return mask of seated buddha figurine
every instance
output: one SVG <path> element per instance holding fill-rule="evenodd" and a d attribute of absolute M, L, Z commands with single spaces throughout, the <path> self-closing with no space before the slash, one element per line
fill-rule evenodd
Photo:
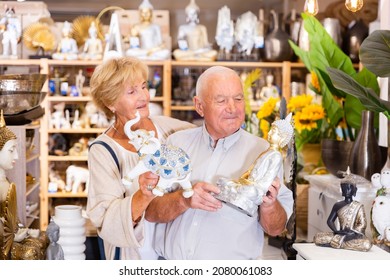
<path fill-rule="evenodd" d="M 160 60 L 169 59 L 171 54 L 170 50 L 165 47 L 162 36 L 161 29 L 159 25 L 152 22 L 153 14 L 153 7 L 149 1 L 150 0 L 144 0 L 139 7 L 140 22 L 136 24 L 131 28 L 130 33 L 130 48 L 126 52 L 126 56 L 132 56 L 140 58 L 138 59 L 151 60 Z"/>
<path fill-rule="evenodd" d="M 335 203 L 328 218 L 327 223 L 332 232 L 319 232 L 313 237 L 314 242 L 317 246 L 330 247 L 338 249 L 346 249 L 358 251 L 369 251 L 372 246 L 372 242 L 365 235 L 365 231 L 367 227 L 367 220 L 363 204 L 353 199 L 357 192 L 357 188 L 348 166 L 348 169 L 344 178 L 340 183 L 342 194 L 344 200 Z M 335 224 L 337 219 L 339 223 L 339 226 Z"/>
<path fill-rule="evenodd" d="M 61 60 L 76 60 L 78 57 L 78 50 L 77 43 L 75 39 L 71 37 L 71 24 L 67 21 L 65 21 L 62 30 L 62 37 L 58 45 L 57 50 L 56 52 L 52 54 L 52 58 L 54 59 Z"/>
<path fill-rule="evenodd" d="M 48 245 L 48 241 L 45 233 L 35 229 L 29 229 L 20 224 L 17 214 L 17 196 L 15 184 L 9 182 L 6 176 L 6 171 L 12 169 L 15 162 L 18 158 L 17 147 L 17 140 L 16 136 L 11 130 L 6 127 L 2 110 L 0 116 L 0 260 L 5 260 L 9 259 L 18 260 L 22 260 L 45 259 L 45 252 Z"/>
<path fill-rule="evenodd" d="M 199 7 L 196 5 L 195 0 L 191 0 L 190 4 L 185 8 L 186 16 L 186 24 L 180 26 L 178 32 L 178 49 L 174 50 L 173 55 L 176 60 L 184 60 L 207 61 L 214 61 L 217 56 L 217 51 L 212 49 L 210 44 L 208 41 L 207 28 L 203 25 L 199 24 L 199 19 L 198 15 L 200 11 Z"/>
<path fill-rule="evenodd" d="M 268 134 L 268 141 L 270 145 L 268 149 L 261 154 L 259 156 L 252 165 L 239 179 L 235 180 L 225 178 L 221 178 L 217 181 L 217 185 L 222 191 L 215 197 L 240 210 L 253 218 L 263 200 L 263 196 L 267 194 L 268 189 L 276 177 L 283 178 L 283 156 L 281 150 L 291 141 L 294 131 L 291 121 L 292 116 L 291 112 L 286 118 L 274 121 Z"/>
<path fill-rule="evenodd" d="M 102 41 L 98 37 L 98 30 L 97 30 L 95 22 L 92 22 L 88 30 L 89 36 L 89 37 L 85 42 L 83 50 L 79 57 L 84 60 L 101 60 L 103 56 L 103 45 Z"/>
<path fill-rule="evenodd" d="M 266 85 L 262 87 L 262 88 L 256 99 L 260 100 L 262 104 L 263 103 L 266 102 L 270 97 L 277 98 L 281 97 L 280 96 L 278 87 L 273 84 L 274 78 L 275 77 L 271 74 L 267 74 L 265 78 Z"/>

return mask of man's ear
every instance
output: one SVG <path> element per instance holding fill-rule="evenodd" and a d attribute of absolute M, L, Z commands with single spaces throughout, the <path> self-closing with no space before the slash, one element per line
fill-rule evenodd
<path fill-rule="evenodd" d="M 195 96 L 193 99 L 193 101 L 195 105 L 195 109 L 198 114 L 202 117 L 204 117 L 204 110 L 203 105 L 201 101 L 198 96 Z"/>

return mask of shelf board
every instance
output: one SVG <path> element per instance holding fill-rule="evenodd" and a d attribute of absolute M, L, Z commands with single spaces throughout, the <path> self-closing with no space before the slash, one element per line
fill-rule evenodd
<path fill-rule="evenodd" d="M 36 183 L 26 185 L 26 197 L 32 193 L 36 188 L 39 188 L 40 184 L 39 180 L 38 182 L 34 182 Z"/>
<path fill-rule="evenodd" d="M 25 226 L 28 227 L 32 226 L 30 225 L 35 221 L 33 220 L 39 219 L 40 215 L 40 211 L 38 206 L 38 209 L 37 209 L 31 213 L 26 216 L 26 222 Z"/>
<path fill-rule="evenodd" d="M 38 158 L 39 158 L 40 154 L 31 154 L 33 155 L 29 155 L 27 159 L 26 157 L 26 163 L 32 162 L 33 161 Z"/>
<path fill-rule="evenodd" d="M 107 129 L 105 128 L 99 128 L 81 129 L 75 129 L 69 128 L 71 129 L 48 129 L 48 133 L 60 133 L 79 134 L 91 134 L 102 133 Z"/>
<path fill-rule="evenodd" d="M 102 61 L 100 60 L 55 60 L 52 59 L 48 60 L 48 65 L 51 66 L 96 66 L 100 64 L 101 64 Z"/>
<path fill-rule="evenodd" d="M 48 156 L 48 160 L 51 161 L 56 161 L 60 162 L 65 161 L 86 161 L 88 160 L 88 156 Z"/>
<path fill-rule="evenodd" d="M 149 101 L 154 102 L 160 102 L 164 101 L 164 97 L 160 96 L 156 96 L 158 97 L 151 98 L 151 100 Z"/>
<path fill-rule="evenodd" d="M 48 193 L 48 197 L 51 198 L 85 198 L 87 197 L 87 193 L 83 192 L 74 193 L 70 192 L 59 192 L 55 193 Z"/>
<path fill-rule="evenodd" d="M 47 97 L 48 101 L 55 102 L 85 102 L 92 101 L 92 97 L 90 96 L 49 96 Z"/>
<path fill-rule="evenodd" d="M 200 61 L 172 61 L 171 64 L 174 68 L 174 66 L 187 67 L 204 67 L 219 66 L 223 66 L 235 68 L 255 67 L 262 68 L 280 68 L 283 66 L 283 62 L 257 62 L 229 61 L 212 61 L 208 62 Z"/>
<path fill-rule="evenodd" d="M 191 111 L 195 110 L 195 107 L 194 106 L 184 105 L 178 105 L 176 106 L 171 106 L 171 110 L 176 111 Z"/>

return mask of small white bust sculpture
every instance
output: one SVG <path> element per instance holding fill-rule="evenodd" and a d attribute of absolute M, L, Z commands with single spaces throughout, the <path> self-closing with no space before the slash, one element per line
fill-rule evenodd
<path fill-rule="evenodd" d="M 98 60 L 102 59 L 103 55 L 103 45 L 102 41 L 98 38 L 98 30 L 97 30 L 95 22 L 92 22 L 89 28 L 89 37 L 85 42 L 82 54 L 80 54 L 80 59 L 89 60 Z"/>
<path fill-rule="evenodd" d="M 186 24 L 179 26 L 178 35 L 178 44 L 179 48 L 173 51 L 173 55 L 176 60 L 185 60 L 214 61 L 217 55 L 217 51 L 212 49 L 210 44 L 208 41 L 207 28 L 203 25 L 199 24 L 199 17 L 198 15 L 200 11 L 199 7 L 196 5 L 195 0 L 191 0 L 190 4 L 185 8 L 186 16 Z"/>
<path fill-rule="evenodd" d="M 15 16 L 15 12 L 13 8 L 6 8 L 6 11 L 4 17 L 0 19 L 0 35 L 2 32 L 2 40 L 3 52 L 1 58 L 5 58 L 16 59 L 18 58 L 17 47 L 18 43 L 20 40 L 22 33 L 21 23 L 19 19 Z M 9 51 L 11 47 L 11 52 Z"/>
<path fill-rule="evenodd" d="M 52 54 L 53 59 L 62 60 L 76 60 L 78 57 L 78 49 L 76 40 L 71 37 L 71 24 L 67 21 L 65 21 L 62 30 L 62 37 L 58 45 L 57 50 L 53 55 Z"/>
<path fill-rule="evenodd" d="M 140 22 L 136 24 L 131 28 L 130 43 L 130 48 L 126 52 L 126 56 L 134 56 L 140 59 L 153 60 L 160 60 L 169 59 L 171 54 L 169 49 L 165 47 L 162 36 L 161 29 L 159 25 L 152 22 L 153 11 L 153 7 L 149 1 L 150 0 L 144 0 L 139 7 Z"/>

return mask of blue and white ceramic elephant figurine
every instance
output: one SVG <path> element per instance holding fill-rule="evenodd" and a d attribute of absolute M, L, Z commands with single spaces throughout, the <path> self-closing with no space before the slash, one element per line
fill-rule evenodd
<path fill-rule="evenodd" d="M 159 140 L 155 137 L 154 131 L 148 131 L 143 129 L 139 129 L 135 131 L 131 131 L 131 126 L 138 122 L 140 118 L 139 114 L 137 111 L 136 118 L 128 121 L 125 125 L 124 130 L 130 141 L 129 141 L 136 149 L 140 157 L 138 164 L 127 174 L 122 178 L 122 182 L 126 185 L 131 185 L 133 180 L 141 174 L 150 171 L 160 176 L 157 186 L 152 191 L 155 196 L 162 196 L 166 193 L 168 188 L 172 186 L 172 184 L 177 183 L 184 189 L 183 196 L 187 198 L 191 197 L 194 193 L 190 182 L 191 168 L 190 160 L 188 156 L 181 148 L 174 146 L 165 144 L 161 144 Z"/>

